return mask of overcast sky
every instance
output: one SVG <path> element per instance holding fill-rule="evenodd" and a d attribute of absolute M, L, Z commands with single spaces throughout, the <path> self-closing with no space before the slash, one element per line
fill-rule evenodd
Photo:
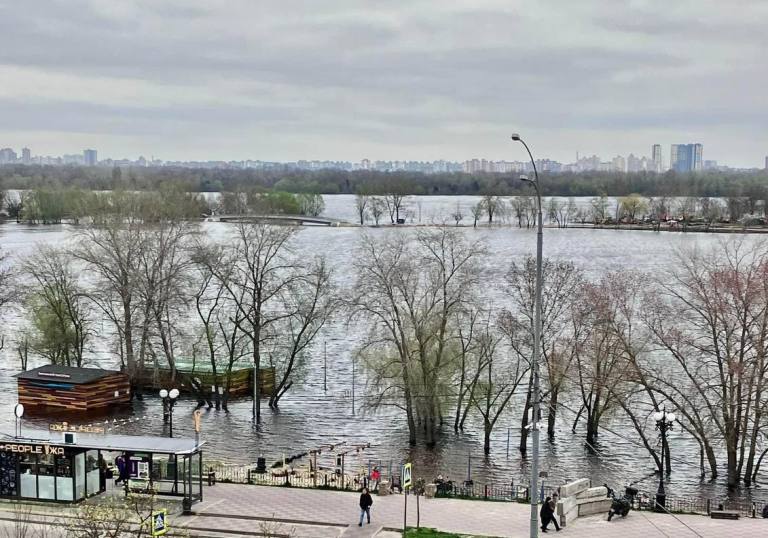
<path fill-rule="evenodd" d="M 0 147 L 30 146 L 34 154 L 78 153 L 88 146 L 99 150 L 99 158 L 226 159 L 294 160 L 299 159 L 464 159 L 476 157 L 522 161 L 522 149 L 508 140 L 510 132 L 522 132 L 538 157 L 570 162 L 579 154 L 649 154 L 651 143 L 662 143 L 666 162 L 670 143 L 703 142 L 704 158 L 738 166 L 761 166 L 768 151 L 768 1 L 643 0 L 366 0 L 98 0 L 24 1 L 0 0 Z"/>

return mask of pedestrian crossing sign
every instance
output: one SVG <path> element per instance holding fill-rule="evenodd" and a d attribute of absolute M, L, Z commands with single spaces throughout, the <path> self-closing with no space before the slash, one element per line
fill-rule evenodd
<path fill-rule="evenodd" d="M 412 463 L 404 463 L 402 470 L 402 489 L 408 489 L 412 487 Z"/>
<path fill-rule="evenodd" d="M 167 524 L 167 509 L 161 509 L 163 510 L 154 511 L 152 515 L 151 534 L 153 537 L 165 535 L 168 529 Z"/>

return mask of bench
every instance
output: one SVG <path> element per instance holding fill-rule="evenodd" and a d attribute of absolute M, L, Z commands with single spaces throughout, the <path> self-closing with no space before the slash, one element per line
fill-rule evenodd
<path fill-rule="evenodd" d="M 727 510 L 717 510 L 715 511 L 711 511 L 710 515 L 712 519 L 721 519 L 734 520 L 738 520 L 740 516 L 739 512 L 735 511 Z"/>

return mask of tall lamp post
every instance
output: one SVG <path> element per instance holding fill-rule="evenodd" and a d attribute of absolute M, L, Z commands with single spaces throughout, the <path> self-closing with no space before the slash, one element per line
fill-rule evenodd
<path fill-rule="evenodd" d="M 179 395 L 178 389 L 174 388 L 170 390 L 160 389 L 159 394 L 163 402 L 163 409 L 164 421 L 170 421 L 169 437 L 173 438 L 173 412 L 174 406 Z"/>
<path fill-rule="evenodd" d="M 676 418 L 674 413 L 668 413 L 665 408 L 653 414 L 653 417 L 656 423 L 656 429 L 659 430 L 662 443 L 661 454 L 660 479 L 656 497 L 656 504 L 655 508 L 657 512 L 662 512 L 666 511 L 665 505 L 666 497 L 664 482 L 665 456 L 667 452 L 667 432 L 672 430 L 674 422 Z"/>
<path fill-rule="evenodd" d="M 535 190 L 537 198 L 537 245 L 535 294 L 534 347 L 532 361 L 533 389 L 533 414 L 531 426 L 532 432 L 532 455 L 530 495 L 531 499 L 530 532 L 530 538 L 538 537 L 538 485 L 539 463 L 539 431 L 540 409 L 540 380 L 539 369 L 542 328 L 542 285 L 543 227 L 540 183 L 534 158 L 528 146 L 518 133 L 511 135 L 512 140 L 519 142 L 524 146 L 530 158 L 534 174 L 534 180 L 530 180 L 527 176 L 521 174 L 520 179 L 531 183 Z"/>

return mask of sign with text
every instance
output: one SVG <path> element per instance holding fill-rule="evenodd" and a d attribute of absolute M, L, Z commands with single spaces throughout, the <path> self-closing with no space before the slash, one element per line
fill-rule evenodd
<path fill-rule="evenodd" d="M 49 423 L 49 431 L 65 432 L 84 433 L 104 434 L 106 429 L 102 426 L 86 425 L 74 425 L 67 422 L 61 422 L 57 423 Z"/>
<path fill-rule="evenodd" d="M 0 452 L 9 452 L 20 453 L 54 455 L 61 456 L 65 455 L 64 447 L 51 446 L 47 444 L 37 445 L 32 444 L 28 445 L 22 444 L 7 443 L 5 444 L 0 444 Z"/>
<path fill-rule="evenodd" d="M 402 487 L 404 490 L 408 489 L 412 487 L 412 463 L 405 463 L 402 468 Z"/>

